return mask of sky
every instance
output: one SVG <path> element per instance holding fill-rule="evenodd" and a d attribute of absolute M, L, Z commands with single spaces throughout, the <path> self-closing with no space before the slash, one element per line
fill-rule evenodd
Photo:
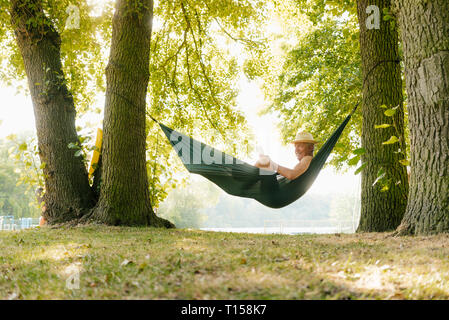
<path fill-rule="evenodd" d="M 0 97 L 2 97 L 0 105 L 0 138 L 3 138 L 10 134 L 29 130 L 35 132 L 35 127 L 34 116 L 31 97 L 22 95 L 16 95 L 16 90 L 12 87 L 7 87 L 0 83 Z"/>

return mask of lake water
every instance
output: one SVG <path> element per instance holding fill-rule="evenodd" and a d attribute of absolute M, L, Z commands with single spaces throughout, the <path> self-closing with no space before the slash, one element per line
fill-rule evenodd
<path fill-rule="evenodd" d="M 334 227 L 315 227 L 311 228 L 303 227 L 256 227 L 252 228 L 200 228 L 205 231 L 226 232 L 246 233 L 265 234 L 287 234 L 291 235 L 300 234 L 323 234 L 346 233 L 354 233 L 353 228 L 351 227 L 342 228 Z"/>

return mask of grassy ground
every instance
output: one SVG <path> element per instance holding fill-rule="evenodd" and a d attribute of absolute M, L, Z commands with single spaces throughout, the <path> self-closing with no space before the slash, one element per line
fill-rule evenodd
<path fill-rule="evenodd" d="M 284 235 L 262 235 L 209 232 L 183 229 L 165 230 L 150 228 L 127 228 L 96 226 L 54 229 L 46 228 L 22 231 L 0 231 L 0 299 L 283 299 L 449 299 L 449 235 L 426 237 L 390 237 L 386 234 Z"/>

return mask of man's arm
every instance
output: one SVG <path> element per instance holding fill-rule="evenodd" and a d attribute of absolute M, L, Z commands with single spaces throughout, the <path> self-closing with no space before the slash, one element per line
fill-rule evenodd
<path fill-rule="evenodd" d="M 312 156 L 306 156 L 292 169 L 291 169 L 278 165 L 277 172 L 283 176 L 290 180 L 294 180 L 295 179 L 304 173 L 308 168 L 312 159 Z"/>

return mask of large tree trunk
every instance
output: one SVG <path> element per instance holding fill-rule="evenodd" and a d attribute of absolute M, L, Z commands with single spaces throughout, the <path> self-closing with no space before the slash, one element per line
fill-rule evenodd
<path fill-rule="evenodd" d="M 391 28 L 389 22 L 383 21 L 382 16 L 383 8 L 390 8 L 390 0 L 362 0 L 357 2 L 357 9 L 360 28 L 360 46 L 362 62 L 363 86 L 363 103 L 362 113 L 363 117 L 362 130 L 362 146 L 367 151 L 362 156 L 362 162 L 367 164 L 362 171 L 361 218 L 358 231 L 369 232 L 380 232 L 393 230 L 399 225 L 405 210 L 407 201 L 408 187 L 406 167 L 398 162 L 405 157 L 403 97 L 402 90 L 401 72 L 398 49 L 398 36 L 395 28 Z M 379 28 L 368 29 L 366 23 L 367 18 L 373 14 L 366 11 L 369 5 L 375 5 L 379 10 Z M 373 186 L 381 167 L 386 172 L 385 179 L 390 179 L 388 191 L 381 191 L 382 184 L 378 183 Z M 394 117 L 388 117 L 383 114 L 385 110 L 379 107 L 386 104 L 389 108 L 399 106 Z M 400 143 L 382 145 L 382 142 L 387 141 L 393 134 L 400 139 Z M 385 123 L 392 124 L 391 128 L 375 129 L 374 126 Z M 404 154 L 394 152 L 399 148 L 404 151 Z"/>
<path fill-rule="evenodd" d="M 93 219 L 100 222 L 113 225 L 144 225 L 174 227 L 171 223 L 156 216 L 150 203 L 146 165 L 146 137 L 145 133 L 146 105 L 145 100 L 149 78 L 149 67 L 150 39 L 152 28 L 153 0 L 139 0 L 133 1 L 117 0 L 115 13 L 113 19 L 113 30 L 109 61 L 106 71 L 107 84 L 105 108 L 103 144 L 102 148 L 101 185 L 100 198 L 92 214 Z"/>
<path fill-rule="evenodd" d="M 49 224 L 72 220 L 83 215 L 84 209 L 90 208 L 94 205 L 93 196 L 88 180 L 87 171 L 81 157 L 74 157 L 75 150 L 67 148 L 69 143 L 80 143 L 75 127 L 75 109 L 72 97 L 65 84 L 60 57 L 60 36 L 52 25 L 51 20 L 46 17 L 39 0 L 16 0 L 11 2 L 10 12 L 17 43 L 23 58 L 34 109 L 40 159 L 45 165 L 43 172 L 45 176 L 45 193 L 44 200 L 46 208 L 44 215 Z"/>
<path fill-rule="evenodd" d="M 403 220 L 398 229 L 398 234 L 431 234 L 443 232 L 449 232 L 449 28 L 449 2 L 444 0 L 437 1 L 411 0 L 397 0 L 398 16 L 401 30 L 405 64 L 406 85 L 408 96 L 409 121 L 411 144 L 411 159 L 410 192 L 406 212 Z"/>

